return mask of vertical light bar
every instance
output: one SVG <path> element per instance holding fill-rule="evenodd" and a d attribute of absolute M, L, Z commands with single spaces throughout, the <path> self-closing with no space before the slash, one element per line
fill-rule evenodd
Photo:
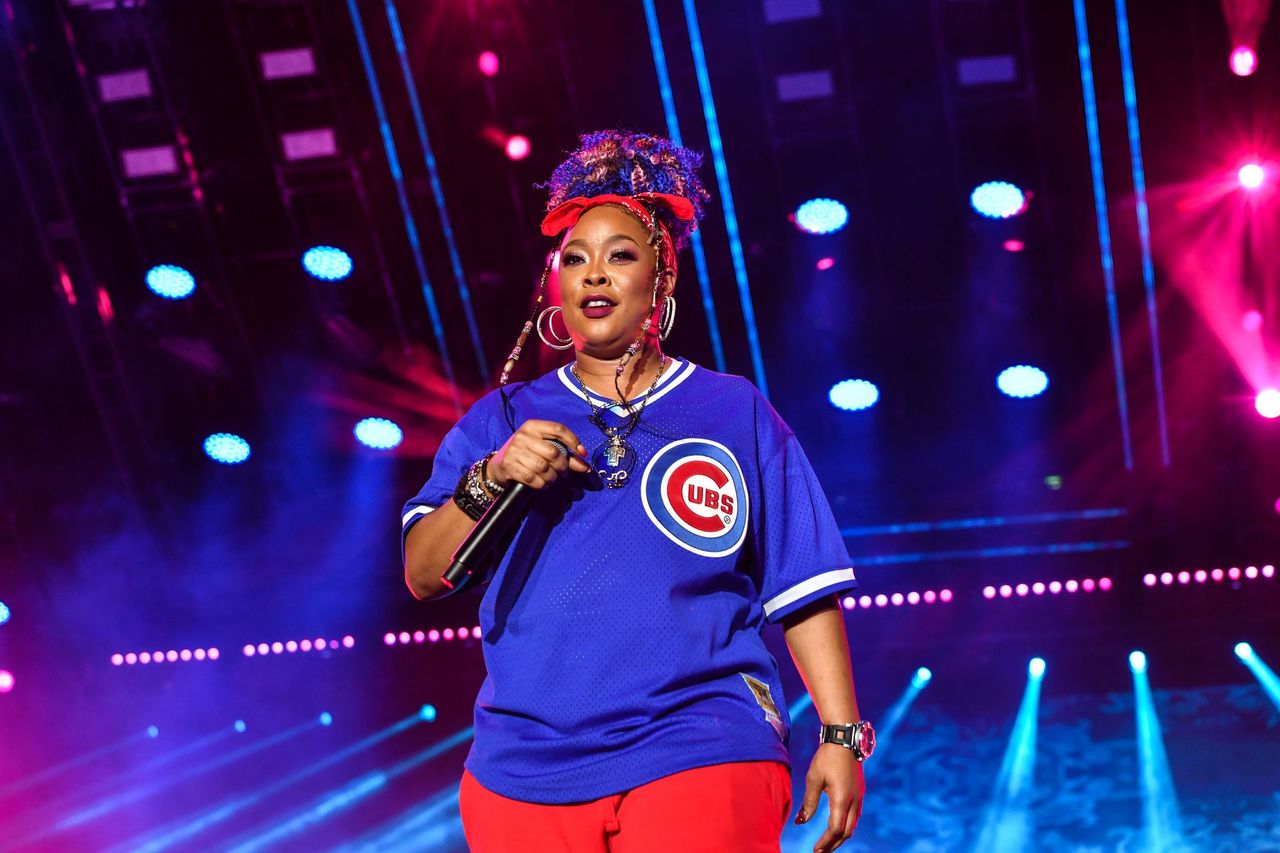
<path fill-rule="evenodd" d="M 1161 727 L 1149 682 L 1147 658 L 1142 652 L 1136 651 L 1130 654 L 1130 666 L 1133 676 L 1140 781 L 1143 806 L 1143 830 L 1145 837 L 1145 849 L 1154 850 L 1182 849 L 1179 806 L 1161 733 Z"/>
<path fill-rule="evenodd" d="M 694 0 L 682 0 L 713 162 L 717 179 L 746 332 L 757 387 L 767 400 L 769 395 L 757 328 L 736 215 L 709 77 Z"/>
<path fill-rule="evenodd" d="M 1102 158 L 1090 43 L 1084 0 L 1073 0 L 1075 23 L 1091 168 L 1102 267 L 1106 295 L 1112 354 L 1115 375 L 1125 468 L 1129 470 L 1133 469 L 1133 459 L 1117 305 L 1115 293 L 1115 277 Z"/>
<path fill-rule="evenodd" d="M 441 218 L 441 227 L 448 251 L 455 280 L 457 284 L 480 375 L 487 376 L 490 368 L 486 361 L 466 279 L 443 192 L 436 160 L 427 129 L 418 93 L 407 56 L 407 50 L 394 0 L 385 0 L 385 10 L 409 99 L 415 126 L 429 176 L 433 197 Z"/>
<path fill-rule="evenodd" d="M 675 106 L 654 0 L 644 0 L 645 17 L 669 135 L 675 144 L 683 146 L 682 138 Z M 727 371 L 718 319 L 710 286 L 710 280 L 701 233 L 695 230 L 691 236 L 691 246 L 705 314 L 707 319 L 713 353 L 717 371 L 723 373 Z"/>
<path fill-rule="evenodd" d="M 1045 668 L 1043 658 L 1033 658 L 1029 665 L 1027 684 L 1003 758 L 992 799 L 985 816 L 979 840 L 974 849 L 994 853 L 1017 853 L 1029 847 L 1034 836 L 1030 808 L 1032 802 L 1039 701 Z"/>
<path fill-rule="evenodd" d="M 435 295 L 422 252 L 419 232 L 410 206 L 397 148 L 390 127 L 372 59 L 363 22 L 356 0 L 348 0 L 347 4 L 378 121 L 379 129 L 405 226 L 419 281 L 440 352 L 445 375 L 451 386 L 455 408 L 461 409 L 455 373 Z"/>
<path fill-rule="evenodd" d="M 1153 365 L 1156 405 L 1163 466 L 1169 467 L 1171 462 L 1166 413 L 1154 278 L 1154 270 L 1144 165 L 1142 155 L 1127 7 L 1127 0 L 1116 0 L 1116 14 L 1127 125 L 1131 158 L 1147 315 Z"/>
<path fill-rule="evenodd" d="M 877 757 L 883 754 L 908 710 L 920 693 L 932 678 L 932 672 L 921 666 L 913 676 L 904 692 L 886 712 L 876 730 L 876 740 L 875 753 Z M 866 769 L 870 769 L 872 765 L 868 764 Z"/>
<path fill-rule="evenodd" d="M 1263 661 L 1258 657 L 1251 645 L 1245 642 L 1236 644 L 1235 651 L 1236 655 L 1248 668 L 1257 680 L 1270 700 L 1276 708 L 1280 710 L 1280 677 Z"/>

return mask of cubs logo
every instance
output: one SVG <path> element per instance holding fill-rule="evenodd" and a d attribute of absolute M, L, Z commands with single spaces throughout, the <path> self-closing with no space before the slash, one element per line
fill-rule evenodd
<path fill-rule="evenodd" d="M 647 515 L 664 534 L 685 549 L 704 556 L 715 557 L 727 556 L 736 552 L 744 540 L 748 526 L 749 496 L 739 463 L 726 446 L 710 440 L 694 438 L 676 441 L 664 447 L 649 462 L 642 477 L 641 496 Z"/>

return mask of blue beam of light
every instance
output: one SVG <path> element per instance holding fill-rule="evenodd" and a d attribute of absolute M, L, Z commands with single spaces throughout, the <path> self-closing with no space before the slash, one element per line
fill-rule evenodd
<path fill-rule="evenodd" d="M 1137 98 L 1131 48 L 1127 0 L 1116 0 L 1115 4 L 1125 107 L 1135 195 L 1135 205 L 1141 253 L 1141 259 L 1153 368 L 1158 425 L 1163 466 L 1170 467 L 1171 461 L 1163 382 L 1163 371 L 1160 347 L 1153 259 L 1146 186 L 1137 108 Z"/>
<path fill-rule="evenodd" d="M 682 138 L 659 25 L 654 0 L 643 0 L 647 27 L 669 137 L 677 146 L 683 146 Z M 715 306 L 701 233 L 695 230 L 691 235 L 691 247 L 705 315 L 707 319 L 716 370 L 723 373 L 727 370 L 717 312 Z"/>
<path fill-rule="evenodd" d="M 415 853 L 422 850 L 449 849 L 463 839 L 464 832 L 459 812 L 459 792 L 457 786 L 452 787 L 430 799 L 424 804 L 417 804 L 355 840 L 333 849 L 331 853 L 367 853 L 372 850 L 381 853 Z"/>
<path fill-rule="evenodd" d="M 713 163 L 718 185 L 745 328 L 756 384 L 762 395 L 767 399 L 769 394 L 753 305 L 736 214 L 701 35 L 694 0 L 683 0 L 683 6 Z"/>
<path fill-rule="evenodd" d="M 919 695 L 932 679 L 932 672 L 922 666 L 913 675 L 905 690 L 880 719 L 876 728 L 876 737 L 875 754 L 866 766 L 866 770 L 873 770 L 877 759 L 881 758 L 911 706 Z"/>
<path fill-rule="evenodd" d="M 1030 806 L 1033 798 L 1037 720 L 1044 671 L 1042 659 L 1035 658 L 1029 666 L 1027 683 L 995 784 L 991 801 L 987 807 L 979 838 L 973 850 L 983 853 L 1015 853 L 1030 848 L 1033 834 Z"/>
<path fill-rule="evenodd" d="M 354 780 L 337 790 L 322 795 L 313 804 L 269 829 L 230 847 L 231 853 L 251 853 L 274 845 L 351 808 L 383 789 L 395 779 L 471 739 L 474 729 L 467 727 L 424 750 L 384 770 L 374 771 Z M 417 849 L 428 849 L 420 845 Z"/>
<path fill-rule="evenodd" d="M 882 535 L 893 535 L 937 531 L 986 528 L 1123 517 L 1129 513 L 1126 508 L 1096 508 L 1083 510 L 1052 512 L 1020 515 L 977 517 L 868 526 L 842 527 L 841 534 L 847 538 Z"/>
<path fill-rule="evenodd" d="M 152 833 L 148 837 L 132 840 L 120 848 L 138 853 L 151 853 L 169 848 L 229 819 L 249 807 L 410 728 L 422 719 L 417 712 L 351 745 L 330 754 L 313 763 L 240 796 L 231 799 L 192 817 L 184 817 Z M 307 725 L 320 725 L 314 722 Z"/>
<path fill-rule="evenodd" d="M 1076 34 L 1085 113 L 1098 234 L 1107 305 L 1108 317 L 1125 467 L 1129 471 L 1134 467 L 1118 313 L 1115 291 L 1115 277 L 1107 199 L 1105 187 L 1090 40 L 1084 0 L 1073 0 Z"/>
<path fill-rule="evenodd" d="M 1280 679 L 1272 669 L 1258 657 L 1256 653 L 1248 643 L 1239 643 L 1236 647 L 1236 655 L 1253 674 L 1272 703 L 1280 710 Z"/>
<path fill-rule="evenodd" d="M 135 745 L 152 740 L 146 732 L 140 732 L 120 739 L 90 752 L 66 760 L 36 773 L 26 776 L 0 788 L 0 799 L 31 788 L 111 754 L 118 752 Z"/>
<path fill-rule="evenodd" d="M 455 407 L 461 414 L 461 404 L 455 372 L 435 294 L 426 266 L 416 221 L 412 211 L 394 137 L 391 130 L 357 0 L 348 0 L 347 4 L 375 111 L 386 157 L 394 184 L 418 278 L 440 353 L 443 370 L 450 384 Z M 394 294 L 391 294 L 393 306 L 395 305 Z"/>
<path fill-rule="evenodd" d="M 1059 543 L 1055 543 L 1039 546 L 1008 546 L 973 549 L 960 549 L 879 555 L 857 558 L 850 561 L 850 566 L 857 567 L 888 565 L 897 565 L 960 559 L 979 559 L 1034 556 L 1073 553 L 1087 553 L 1112 550 L 1123 550 L 1132 546 L 1128 540 L 1111 540 Z"/>
<path fill-rule="evenodd" d="M 1142 656 L 1142 666 L 1135 666 L 1131 655 L 1131 671 L 1133 675 L 1139 770 L 1143 808 L 1143 825 L 1144 849 L 1154 851 L 1182 849 L 1181 842 L 1180 810 L 1161 732 L 1161 727 L 1150 687 L 1146 659 Z"/>
<path fill-rule="evenodd" d="M 419 96 L 407 55 L 407 49 L 394 0 L 385 0 L 385 10 L 409 100 L 415 127 L 424 158 L 435 203 L 440 216 L 442 230 L 472 343 L 480 376 L 487 376 L 490 369 L 485 356 L 468 286 L 443 192 L 436 159 L 427 129 Z"/>
<path fill-rule="evenodd" d="M 310 721 L 224 754 L 161 776 L 145 784 L 135 785 L 78 810 L 57 821 L 50 820 L 33 835 L 18 842 L 18 846 L 86 824 L 112 812 L 155 795 L 164 789 L 239 761 L 288 739 L 295 737 L 315 727 L 318 723 Z"/>

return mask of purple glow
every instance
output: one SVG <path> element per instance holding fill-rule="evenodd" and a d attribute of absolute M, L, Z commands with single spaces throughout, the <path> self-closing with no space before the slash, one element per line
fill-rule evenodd
<path fill-rule="evenodd" d="M 831 257 L 823 257 L 816 262 L 816 269 L 820 271 L 825 271 L 831 269 L 835 264 L 835 259 Z"/>
<path fill-rule="evenodd" d="M 488 77 L 492 77 L 496 76 L 499 70 L 499 59 L 496 53 L 487 49 L 480 54 L 477 61 L 477 65 L 482 74 Z"/>
<path fill-rule="evenodd" d="M 1240 45 L 1233 49 L 1229 58 L 1229 64 L 1232 72 L 1239 77 L 1251 76 L 1257 69 L 1258 62 L 1256 52 L 1248 46 Z"/>
<path fill-rule="evenodd" d="M 0 693 L 9 693 L 14 687 L 15 683 L 15 679 L 12 673 L 6 670 L 0 670 Z"/>
<path fill-rule="evenodd" d="M 1264 318 L 1261 312 L 1255 309 L 1251 309 L 1242 314 L 1241 323 L 1243 329 L 1248 332 L 1256 332 L 1260 331 L 1263 325 Z"/>
<path fill-rule="evenodd" d="M 527 137 L 517 134 L 509 137 L 506 142 L 505 147 L 505 152 L 508 158 L 514 161 L 524 160 L 530 153 L 531 149 L 531 144 Z"/>

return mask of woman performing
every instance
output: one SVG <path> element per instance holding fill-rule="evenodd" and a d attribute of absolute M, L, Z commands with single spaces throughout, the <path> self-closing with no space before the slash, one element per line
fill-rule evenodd
<path fill-rule="evenodd" d="M 791 807 L 790 722 L 776 662 L 761 638 L 765 623 L 778 623 L 820 718 L 819 738 L 796 823 L 811 819 L 825 790 L 831 817 L 814 850 L 832 851 L 851 835 L 861 812 L 864 786 L 861 762 L 874 748 L 874 732 L 858 713 L 839 594 L 857 586 L 847 551 L 815 474 L 791 431 L 747 379 L 716 373 L 661 350 L 675 319 L 676 255 L 696 226 L 707 194 L 696 173 L 701 157 L 662 138 L 608 131 L 592 134 L 553 172 L 543 233 L 558 240 L 531 317 L 502 373 L 499 389 L 478 401 L 443 439 L 429 481 L 403 509 L 406 583 L 420 600 L 450 593 L 442 578 L 454 552 L 497 497 L 518 482 L 536 490 L 531 510 L 491 574 L 479 611 L 487 676 L 476 700 L 474 738 L 460 786 L 460 807 L 467 842 L 476 853 L 524 852 L 776 851 Z M 507 382 L 533 327 L 549 347 L 573 351 L 572 363 L 524 384 Z M 558 262 L 559 306 L 545 306 L 549 279 Z"/>

